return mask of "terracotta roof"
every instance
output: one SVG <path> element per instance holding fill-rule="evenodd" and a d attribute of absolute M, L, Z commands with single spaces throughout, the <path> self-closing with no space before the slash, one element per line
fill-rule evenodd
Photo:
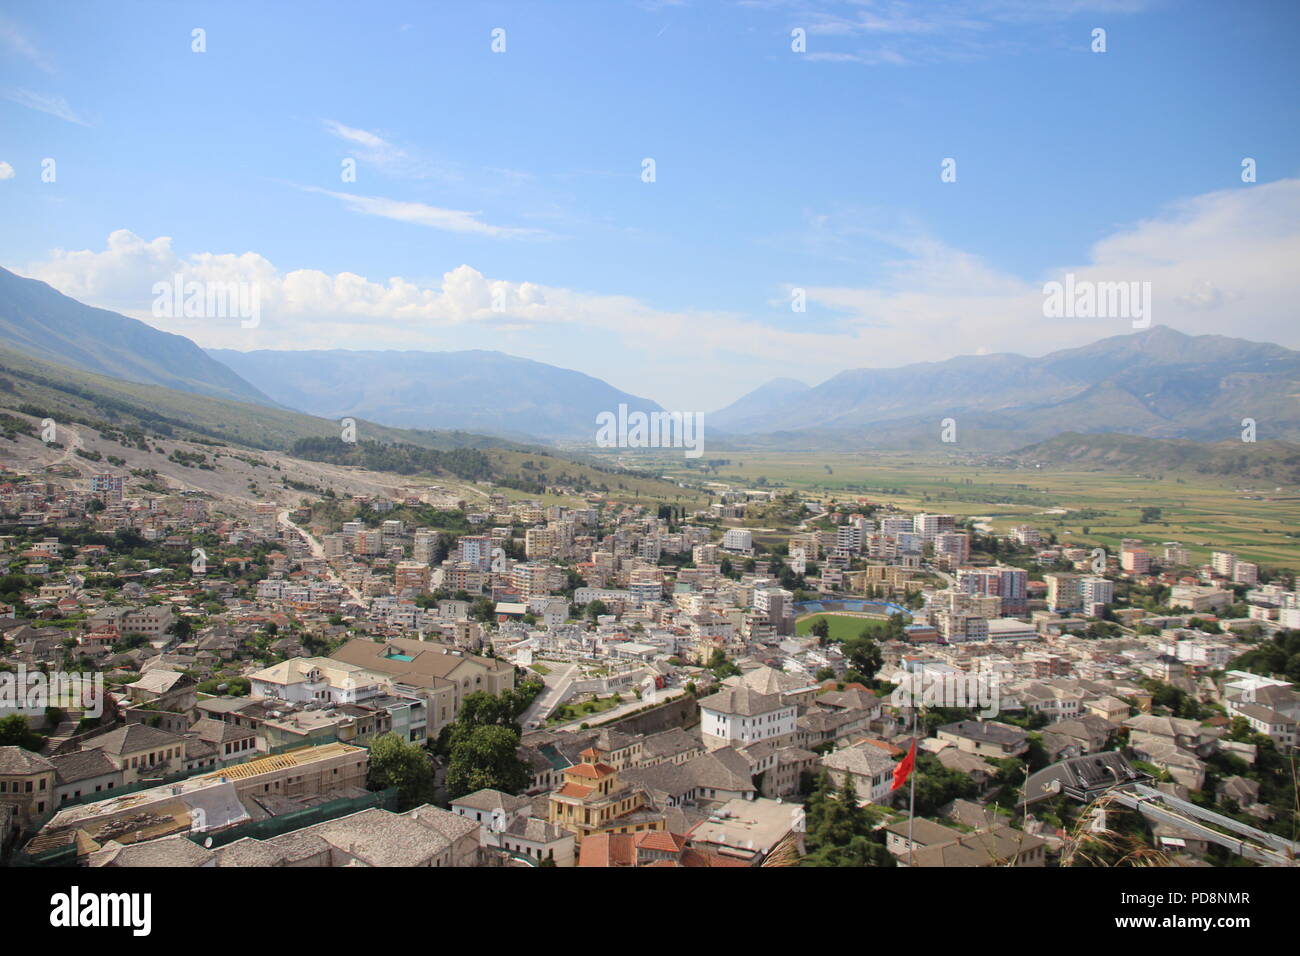
<path fill-rule="evenodd" d="M 560 796 L 583 798 L 594 792 L 594 788 L 572 783 L 567 783 L 555 793 Z"/>
<path fill-rule="evenodd" d="M 593 764 L 578 764 L 565 769 L 566 775 L 573 775 L 586 777 L 594 779 L 599 779 L 609 775 L 615 772 L 614 768 L 604 763 L 597 763 Z"/>
<path fill-rule="evenodd" d="M 627 834 L 596 833 L 585 838 L 581 844 L 578 865 L 590 867 L 635 866 L 635 847 Z"/>
<path fill-rule="evenodd" d="M 686 837 L 660 830 L 653 830 L 634 835 L 635 844 L 639 847 L 668 852 L 680 852 L 686 842 Z"/>
<path fill-rule="evenodd" d="M 752 865 L 748 862 L 734 857 L 729 857 L 710 849 L 688 848 L 681 854 L 680 865 L 684 867 L 694 868 L 709 867 L 747 867 Z"/>

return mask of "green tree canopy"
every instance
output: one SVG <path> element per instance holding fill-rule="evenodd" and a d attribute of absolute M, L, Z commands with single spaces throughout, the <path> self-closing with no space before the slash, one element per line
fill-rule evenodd
<path fill-rule="evenodd" d="M 457 735 L 451 747 L 446 786 L 451 800 L 487 787 L 513 794 L 523 790 L 529 782 L 529 772 L 516 753 L 520 738 L 518 732 L 508 727 L 497 725 L 479 725 Z"/>
<path fill-rule="evenodd" d="M 428 754 L 417 744 L 406 741 L 396 734 L 391 732 L 378 737 L 371 745 L 368 779 L 367 784 L 371 790 L 383 790 L 392 787 L 398 787 L 400 805 L 403 810 L 428 802 L 433 797 L 433 769 Z"/>

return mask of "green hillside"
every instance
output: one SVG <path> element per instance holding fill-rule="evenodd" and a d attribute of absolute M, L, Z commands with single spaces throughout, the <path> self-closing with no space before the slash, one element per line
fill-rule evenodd
<path fill-rule="evenodd" d="M 158 386 L 137 384 L 52 364 L 0 347 L 0 408 L 61 422 L 83 424 L 104 431 L 282 451 L 305 458 L 404 474 L 430 474 L 498 484 L 524 493 L 542 495 L 551 487 L 562 486 L 575 492 L 598 491 L 616 498 L 701 503 L 706 499 L 671 482 L 554 453 L 544 449 L 466 432 L 398 429 L 356 419 L 356 445 L 340 442 L 340 423 L 287 410 L 176 391 Z"/>

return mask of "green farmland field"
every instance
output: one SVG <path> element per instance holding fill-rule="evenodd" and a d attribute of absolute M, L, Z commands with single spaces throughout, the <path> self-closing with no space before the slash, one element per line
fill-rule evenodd
<path fill-rule="evenodd" d="M 1136 538 L 1157 549 L 1165 542 L 1177 541 L 1190 549 L 1196 562 L 1208 561 L 1211 550 L 1232 550 L 1242 559 L 1280 570 L 1300 570 L 1300 488 L 1241 484 L 1231 479 L 1192 474 L 1137 475 L 1115 471 L 1082 471 L 994 468 L 960 460 L 879 453 L 844 454 L 728 451 L 727 462 L 708 475 L 666 465 L 666 474 L 748 488 L 789 488 L 827 498 L 851 498 L 913 510 L 928 510 L 981 520 L 982 527 L 1001 533 L 1019 524 L 1029 524 L 1067 544 L 1116 550 L 1122 538 Z M 751 517 L 730 524 L 765 528 L 758 541 L 777 540 L 791 528 L 763 520 L 761 508 Z M 1159 508 L 1159 514 L 1142 521 L 1144 508 Z"/>

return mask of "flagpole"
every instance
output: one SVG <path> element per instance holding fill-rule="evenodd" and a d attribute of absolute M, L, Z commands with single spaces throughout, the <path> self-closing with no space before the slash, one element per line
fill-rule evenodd
<path fill-rule="evenodd" d="M 912 741 L 911 748 L 913 755 L 913 764 L 910 769 L 909 820 L 908 833 L 909 855 L 909 868 L 914 868 L 914 848 L 913 835 L 916 768 L 915 764 L 917 720 L 921 701 L 913 699 Z M 924 661 L 920 665 L 923 684 Z"/>

